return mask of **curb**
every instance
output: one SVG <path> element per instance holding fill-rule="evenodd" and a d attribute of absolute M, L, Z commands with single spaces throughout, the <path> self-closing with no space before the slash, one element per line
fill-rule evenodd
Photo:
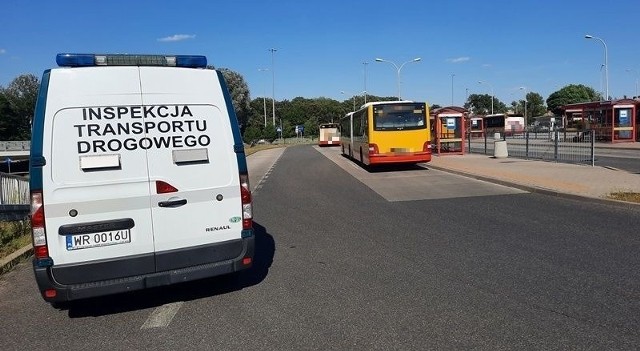
<path fill-rule="evenodd" d="M 32 245 L 28 245 L 19 249 L 0 261 L 0 274 L 6 271 L 15 265 L 17 261 L 32 254 Z"/>
<path fill-rule="evenodd" d="M 585 196 L 560 192 L 559 191 L 525 185 L 517 183 L 480 175 L 452 169 L 440 166 L 435 166 L 431 164 L 427 164 L 427 167 L 437 170 L 488 182 L 496 184 L 515 188 L 533 193 L 540 194 L 587 202 L 610 205 L 627 208 L 631 205 L 640 207 L 640 203 L 629 202 L 617 200 Z"/>

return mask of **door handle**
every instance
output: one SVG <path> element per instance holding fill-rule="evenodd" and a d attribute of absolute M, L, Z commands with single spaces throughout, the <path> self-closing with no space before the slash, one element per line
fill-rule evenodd
<path fill-rule="evenodd" d="M 176 200 L 162 201 L 158 203 L 158 206 L 161 207 L 178 207 L 187 204 L 187 200 L 186 199 L 182 199 L 180 200 Z"/>

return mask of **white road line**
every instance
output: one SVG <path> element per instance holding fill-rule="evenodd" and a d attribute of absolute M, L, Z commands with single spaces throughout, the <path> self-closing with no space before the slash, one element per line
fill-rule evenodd
<path fill-rule="evenodd" d="M 176 302 L 157 307 L 154 310 L 142 326 L 141 329 L 159 328 L 163 328 L 168 326 L 181 307 L 184 302 Z"/>

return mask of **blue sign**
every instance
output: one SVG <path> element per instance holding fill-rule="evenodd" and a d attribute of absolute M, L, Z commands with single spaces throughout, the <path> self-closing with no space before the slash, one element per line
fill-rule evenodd
<path fill-rule="evenodd" d="M 276 131 L 277 129 L 277 132 L 282 132 L 282 128 L 281 127 L 277 127 Z"/>
<path fill-rule="evenodd" d="M 455 118 L 447 118 L 446 122 L 447 124 L 447 129 L 455 129 L 456 123 L 456 122 Z"/>

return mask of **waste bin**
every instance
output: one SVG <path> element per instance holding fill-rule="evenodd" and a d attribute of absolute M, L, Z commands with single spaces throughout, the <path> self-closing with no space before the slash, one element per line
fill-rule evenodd
<path fill-rule="evenodd" d="M 494 157 L 497 158 L 506 158 L 508 157 L 508 153 L 507 144 L 506 140 L 497 140 L 495 141 L 494 142 Z"/>

